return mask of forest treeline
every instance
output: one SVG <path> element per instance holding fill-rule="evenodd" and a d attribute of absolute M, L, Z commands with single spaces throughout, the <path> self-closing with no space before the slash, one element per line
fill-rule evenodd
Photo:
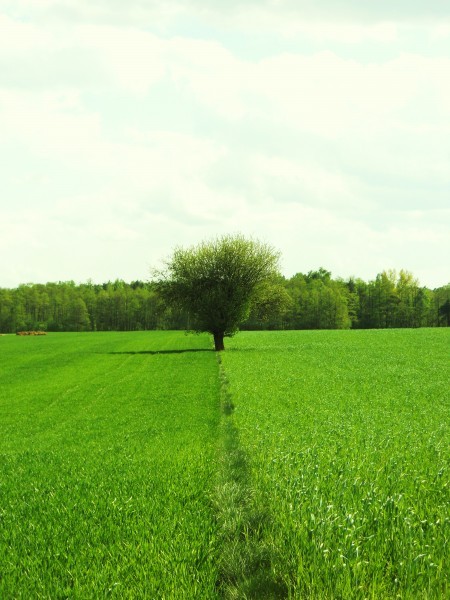
<path fill-rule="evenodd" d="M 408 271 L 384 271 L 368 282 L 358 279 L 333 279 L 329 271 L 321 268 L 306 274 L 299 273 L 290 278 L 280 277 L 277 286 L 283 288 L 284 300 L 282 304 L 273 303 L 277 310 L 269 309 L 261 312 L 257 306 L 241 329 L 333 329 L 427 327 L 450 326 L 450 284 L 433 290 L 420 286 L 418 281 Z M 189 315 L 175 311 L 164 304 L 153 283 L 138 281 L 127 283 L 121 280 L 99 284 L 91 282 L 77 284 L 72 281 L 41 284 L 23 284 L 14 289 L 0 288 L 0 333 L 13 333 L 23 330 L 63 331 L 119 331 L 165 329 L 191 329 Z"/>

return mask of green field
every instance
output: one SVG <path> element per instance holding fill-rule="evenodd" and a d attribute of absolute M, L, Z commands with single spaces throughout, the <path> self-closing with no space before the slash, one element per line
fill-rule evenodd
<path fill-rule="evenodd" d="M 208 337 L 172 332 L 55 334 L 39 337 L 0 337 L 0 598 L 306 598 L 323 599 L 372 598 L 444 598 L 449 596 L 449 434 L 448 329 L 367 331 L 244 332 L 229 341 L 219 360 Z"/>
<path fill-rule="evenodd" d="M 208 348 L 208 339 L 179 333 L 146 333 L 55 334 L 37 338 L 1 337 L 0 438 L 1 464 L 0 598 L 93 598 L 111 596 L 119 598 L 212 598 L 215 590 L 215 519 L 209 497 L 215 471 L 216 435 L 219 418 L 217 368 L 214 352 L 184 351 Z"/>
<path fill-rule="evenodd" d="M 269 560 L 271 576 L 290 598 L 449 598 L 449 572 L 450 496 L 449 483 L 450 401 L 448 382 L 449 330 L 423 330 L 296 332 L 250 332 L 234 339 L 222 359 L 235 409 L 233 416 L 241 448 L 245 454 L 251 483 L 250 513 L 260 513 L 260 526 L 255 536 Z"/>

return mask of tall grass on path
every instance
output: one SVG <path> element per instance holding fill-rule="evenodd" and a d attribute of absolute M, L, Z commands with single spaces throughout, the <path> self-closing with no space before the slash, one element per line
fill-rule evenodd
<path fill-rule="evenodd" d="M 215 468 L 215 435 L 219 416 L 217 365 L 208 337 L 169 332 L 129 333 L 57 334 L 36 338 L 1 338 L 0 387 L 0 598 L 209 598 L 214 598 L 216 577 L 215 556 L 215 522 L 209 492 Z"/>
<path fill-rule="evenodd" d="M 234 407 L 232 398 L 229 392 L 229 385 L 220 354 L 217 354 L 221 387 L 221 399 L 222 417 L 219 428 L 218 460 L 216 482 L 212 498 L 216 511 L 218 542 L 217 566 L 218 570 L 217 590 L 221 598 L 228 600 L 237 600 L 254 598 L 260 600 L 276 598 L 284 592 L 283 588 L 272 580 L 270 569 L 270 558 L 261 542 L 261 536 L 267 516 L 259 506 L 255 506 L 252 500 L 252 488 L 248 465 L 248 458 L 240 443 L 239 433 L 233 418 Z"/>

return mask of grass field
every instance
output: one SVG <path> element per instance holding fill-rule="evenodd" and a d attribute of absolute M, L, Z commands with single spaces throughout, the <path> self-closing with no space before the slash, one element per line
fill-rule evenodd
<path fill-rule="evenodd" d="M 0 436 L 1 470 L 0 505 L 0 598 L 156 598 L 212 598 L 216 587 L 215 522 L 209 497 L 215 469 L 217 423 L 219 419 L 217 367 L 214 352 L 194 351 L 210 347 L 207 338 L 173 333 L 140 333 L 55 334 L 40 338 L 1 337 Z"/>
<path fill-rule="evenodd" d="M 228 341 L 219 361 L 207 336 L 187 336 L 179 332 L 56 334 L 35 338 L 1 337 L 0 348 L 0 598 L 256 598 L 334 599 L 449 598 L 449 453 L 448 329 L 379 331 L 245 332 Z"/>
<path fill-rule="evenodd" d="M 326 599 L 367 598 L 449 598 L 449 573 L 450 496 L 449 483 L 450 401 L 448 382 L 449 331 L 427 330 L 288 332 L 249 332 L 232 340 L 222 360 L 235 410 L 232 416 L 247 463 L 251 492 L 248 511 L 259 524 L 252 534 L 282 597 Z"/>

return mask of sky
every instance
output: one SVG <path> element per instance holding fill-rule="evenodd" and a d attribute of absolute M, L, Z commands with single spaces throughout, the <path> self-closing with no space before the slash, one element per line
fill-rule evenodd
<path fill-rule="evenodd" d="M 286 277 L 324 267 L 336 277 L 374 279 L 383 269 L 410 270 L 423 286 L 434 288 L 450 282 L 450 4 L 447 0 L 380 0 L 371 3 L 358 0 L 126 0 L 0 0 L 0 288 L 49 281 L 104 282 L 117 279 L 146 281 L 177 246 L 188 247 L 224 234 L 241 233 L 269 244 L 281 252 L 281 270 Z"/>

